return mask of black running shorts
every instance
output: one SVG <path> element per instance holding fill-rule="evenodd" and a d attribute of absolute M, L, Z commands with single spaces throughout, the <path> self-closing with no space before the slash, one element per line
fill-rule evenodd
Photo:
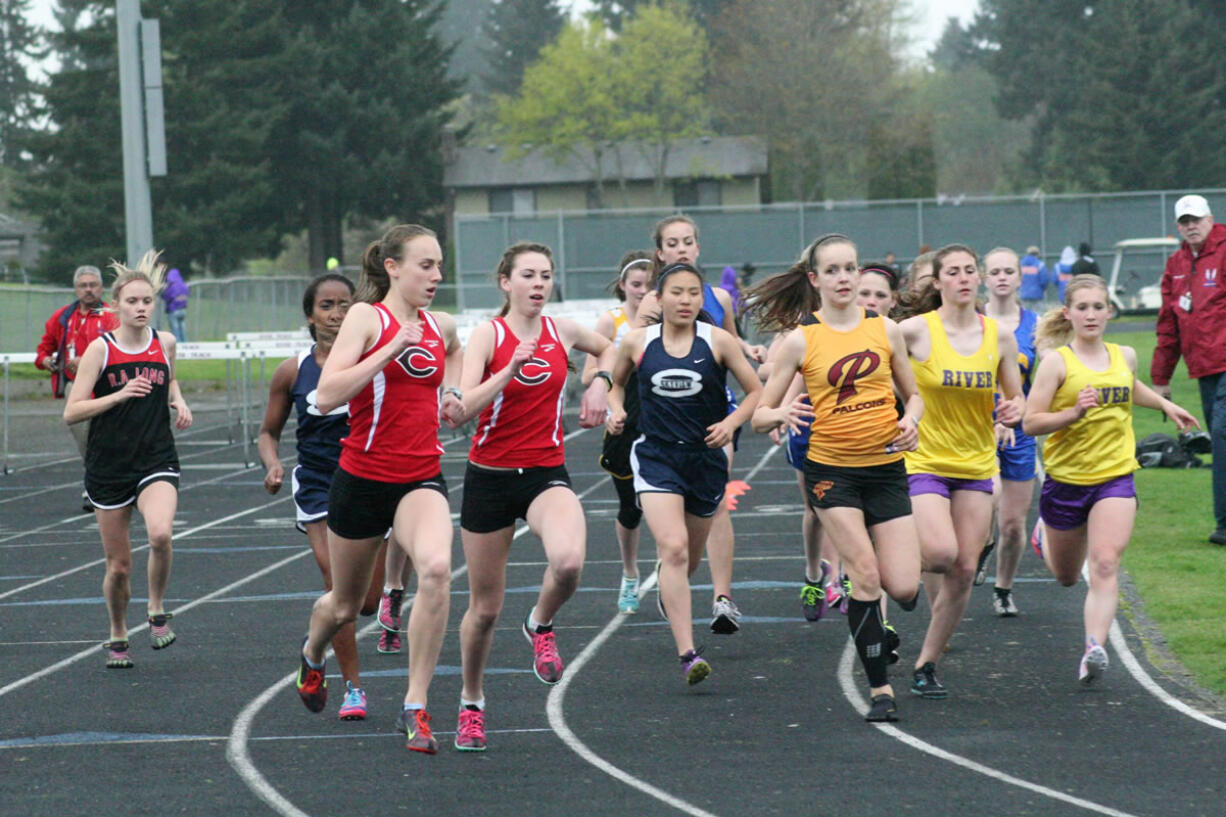
<path fill-rule="evenodd" d="M 563 487 L 573 491 L 568 473 L 565 466 L 496 470 L 481 467 L 469 462 L 466 469 L 460 521 L 462 529 L 475 533 L 489 533 L 514 525 L 517 519 L 524 519 L 532 502 L 543 492 L 555 487 Z"/>
<path fill-rule="evenodd" d="M 863 511 L 867 527 L 912 514 L 911 503 L 904 461 L 900 460 L 882 465 L 849 467 L 822 464 L 806 459 L 804 463 L 804 474 L 807 498 L 811 507 L 818 509 L 841 507 L 859 508 Z"/>
<path fill-rule="evenodd" d="M 433 490 L 448 497 L 446 482 L 441 473 L 427 479 L 404 483 L 388 483 L 357 477 L 338 467 L 333 476 L 328 498 L 327 519 L 328 528 L 342 538 L 359 540 L 384 536 L 392 526 L 400 499 L 417 490 Z"/>

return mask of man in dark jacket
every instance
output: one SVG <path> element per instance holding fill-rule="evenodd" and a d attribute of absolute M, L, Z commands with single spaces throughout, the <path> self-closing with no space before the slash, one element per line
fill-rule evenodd
<path fill-rule="evenodd" d="M 87 265 L 76 268 L 73 283 L 76 300 L 54 312 L 45 324 L 45 330 L 37 349 L 35 364 L 38 368 L 51 372 L 51 386 L 55 397 L 66 396 L 75 377 L 79 358 L 94 339 L 118 326 L 118 316 L 107 309 L 107 305 L 102 299 L 102 276 L 97 267 Z M 82 422 L 69 426 L 80 453 L 84 458 L 89 422 Z M 93 511 L 83 493 L 83 511 Z"/>
<path fill-rule="evenodd" d="M 1219 271 L 1226 270 L 1226 225 L 1215 225 L 1207 200 L 1198 194 L 1181 197 L 1175 204 L 1177 229 L 1184 240 L 1178 250 L 1167 259 L 1161 282 L 1161 305 L 1156 326 L 1157 342 L 1151 364 L 1151 381 L 1158 392 L 1169 399 L 1171 376 L 1180 357 L 1184 359 L 1190 376 L 1198 381 L 1206 426 L 1212 438 L 1212 476 L 1215 528 L 1208 541 L 1218 545 L 1226 545 L 1226 375 L 1226 291 L 1218 285 Z"/>
<path fill-rule="evenodd" d="M 1078 257 L 1072 268 L 1071 272 L 1073 276 L 1088 274 L 1102 276 L 1098 265 L 1092 256 L 1092 249 L 1090 244 L 1086 242 L 1082 242 L 1079 246 Z"/>

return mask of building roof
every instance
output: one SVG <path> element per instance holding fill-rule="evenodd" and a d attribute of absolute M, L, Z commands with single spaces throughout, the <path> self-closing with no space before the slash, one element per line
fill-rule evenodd
<path fill-rule="evenodd" d="M 495 145 L 458 148 L 455 160 L 445 168 L 444 185 L 453 188 L 485 188 L 587 183 L 595 180 L 590 148 L 583 158 L 572 155 L 559 162 L 553 161 L 540 150 L 533 150 L 517 160 L 507 160 L 507 148 Z M 768 171 L 766 139 L 756 136 L 690 138 L 678 140 L 671 147 L 666 167 L 666 178 L 764 176 Z M 627 181 L 651 180 L 655 178 L 650 149 L 640 149 L 637 143 L 618 143 L 606 151 L 602 160 L 606 180 L 613 181 L 617 178 L 619 165 Z"/>

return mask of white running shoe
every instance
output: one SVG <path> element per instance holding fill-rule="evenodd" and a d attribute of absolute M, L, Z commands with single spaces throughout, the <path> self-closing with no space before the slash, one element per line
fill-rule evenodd
<path fill-rule="evenodd" d="M 1079 682 L 1085 686 L 1089 686 L 1102 675 L 1108 666 L 1109 660 L 1107 651 L 1091 639 L 1090 645 L 1086 650 L 1080 661 L 1079 670 Z"/>
<path fill-rule="evenodd" d="M 712 618 L 710 626 L 711 631 L 718 634 L 729 635 L 736 633 L 740 628 L 739 621 L 742 615 L 734 602 L 728 596 L 720 596 L 714 603 L 712 609 Z"/>

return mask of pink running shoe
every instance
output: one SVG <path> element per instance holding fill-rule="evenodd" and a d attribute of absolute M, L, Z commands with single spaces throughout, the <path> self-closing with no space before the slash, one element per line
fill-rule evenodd
<path fill-rule="evenodd" d="M 382 630 L 377 646 L 377 652 L 384 654 L 395 654 L 400 652 L 401 648 L 401 637 L 399 631 L 394 631 Z"/>
<path fill-rule="evenodd" d="M 383 629 L 390 632 L 400 630 L 400 614 L 403 596 L 403 589 L 393 589 L 384 593 L 381 597 L 378 612 L 378 622 Z"/>
<path fill-rule="evenodd" d="M 1042 519 L 1038 519 L 1033 530 L 1031 540 L 1032 549 L 1040 559 L 1044 559 L 1043 552 L 1043 523 Z"/>
<path fill-rule="evenodd" d="M 123 639 L 109 641 L 103 644 L 103 648 L 107 651 L 107 656 L 106 667 L 109 669 L 119 669 L 132 668 L 134 664 L 130 657 L 129 651 L 130 647 L 128 640 Z"/>
<path fill-rule="evenodd" d="M 551 685 L 558 683 L 561 679 L 563 674 L 563 662 L 557 649 L 555 636 L 552 630 L 552 625 L 546 632 L 534 631 L 530 628 L 527 616 L 523 623 L 522 629 L 526 639 L 532 644 L 534 655 L 533 670 L 537 678 L 544 683 Z"/>
<path fill-rule="evenodd" d="M 484 710 L 465 706 L 460 709 L 458 717 L 458 725 L 454 745 L 457 750 L 469 752 L 483 752 L 487 748 L 484 720 Z"/>

